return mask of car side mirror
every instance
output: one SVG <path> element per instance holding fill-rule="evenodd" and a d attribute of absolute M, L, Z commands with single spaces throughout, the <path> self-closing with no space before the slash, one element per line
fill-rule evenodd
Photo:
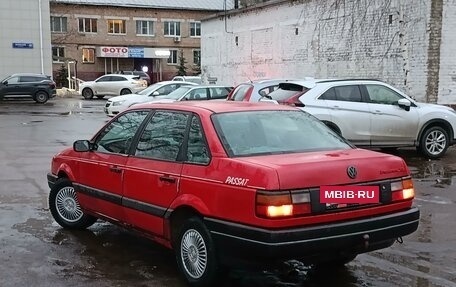
<path fill-rule="evenodd" d="M 73 143 L 73 150 L 77 152 L 86 152 L 92 150 L 93 146 L 94 145 L 89 142 L 91 141 L 85 140 L 78 140 Z"/>
<path fill-rule="evenodd" d="M 159 96 L 160 95 L 158 91 L 154 91 L 151 95 L 152 96 Z"/>
<path fill-rule="evenodd" d="M 6 80 L 1 83 L 4 85 L 8 85 L 8 81 Z"/>
<path fill-rule="evenodd" d="M 407 111 L 410 111 L 411 103 L 408 99 L 401 99 L 397 101 L 399 102 L 398 103 L 399 107 Z"/>

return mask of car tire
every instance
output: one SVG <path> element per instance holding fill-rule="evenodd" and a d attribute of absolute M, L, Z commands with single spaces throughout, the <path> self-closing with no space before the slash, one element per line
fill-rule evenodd
<path fill-rule="evenodd" d="M 49 98 L 49 96 L 46 92 L 42 91 L 39 91 L 35 93 L 34 98 L 35 102 L 38 103 L 43 104 L 47 102 Z"/>
<path fill-rule="evenodd" d="M 181 273 L 189 285 L 195 287 L 201 287 L 214 286 L 217 280 L 217 276 L 219 272 L 218 262 L 216 256 L 215 247 L 211 236 L 208 230 L 199 218 L 195 217 L 191 217 L 180 226 L 175 243 L 176 260 Z"/>
<path fill-rule="evenodd" d="M 435 159 L 439 158 L 444 155 L 449 146 L 449 137 L 447 132 L 442 128 L 438 126 L 431 126 L 425 130 L 422 136 L 421 136 L 419 148 L 423 155 L 430 159 Z"/>
<path fill-rule="evenodd" d="M 56 183 L 51 189 L 49 196 L 49 206 L 52 216 L 59 225 L 65 228 L 72 229 L 84 229 L 94 224 L 97 220 L 97 218 L 90 215 L 84 214 L 79 204 L 76 193 L 72 184 L 68 179 L 64 178 L 58 180 Z"/>
<path fill-rule="evenodd" d="M 93 91 L 91 90 L 93 89 L 88 88 L 84 88 L 82 91 L 82 95 L 84 99 L 92 99 L 94 95 Z"/>
<path fill-rule="evenodd" d="M 131 94 L 132 92 L 128 89 L 125 88 L 120 91 L 120 95 L 122 95 Z"/>

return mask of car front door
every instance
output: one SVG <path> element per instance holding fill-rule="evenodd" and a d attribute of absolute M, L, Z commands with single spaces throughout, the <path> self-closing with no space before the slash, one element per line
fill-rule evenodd
<path fill-rule="evenodd" d="M 124 175 L 124 193 L 123 204 L 125 208 L 126 222 L 140 229 L 159 235 L 163 235 L 163 221 L 166 211 L 173 200 L 177 197 L 182 167 L 181 153 L 189 118 L 189 114 L 179 112 L 158 110 L 150 118 L 137 142 L 134 154 L 128 160 Z"/>
<path fill-rule="evenodd" d="M 149 112 L 147 111 L 133 111 L 120 116 L 108 124 L 96 137 L 94 141 L 95 149 L 92 151 L 81 153 L 81 157 L 78 172 L 79 176 L 75 186 L 79 193 L 78 197 L 83 206 L 109 219 L 116 220 L 122 220 L 123 216 L 122 201 L 122 181 L 125 171 L 125 165 L 128 158 L 129 149 L 134 136 Z"/>
<path fill-rule="evenodd" d="M 107 95 L 107 91 L 112 83 L 111 82 L 111 76 L 102 76 L 96 80 L 93 86 L 93 88 L 95 95 Z"/>
<path fill-rule="evenodd" d="M 395 91 L 383 85 L 372 84 L 368 84 L 364 86 L 369 98 L 369 109 L 371 113 L 371 144 L 375 146 L 394 145 L 392 146 L 409 145 L 414 144 L 418 133 L 419 115 L 413 103 L 408 111 L 404 108 L 398 105 L 398 101 L 405 98 Z"/>
<path fill-rule="evenodd" d="M 13 77 L 12 77 L 3 82 L 2 85 L 1 94 L 5 96 L 12 95 L 19 95 L 20 93 L 20 89 L 19 76 L 15 76 Z"/>
<path fill-rule="evenodd" d="M 364 101 L 359 85 L 345 85 L 331 88 L 319 97 L 319 100 L 325 100 L 326 106 L 330 109 L 331 119 L 334 124 L 338 127 L 343 137 L 347 139 L 354 144 L 366 146 L 370 145 L 370 122 L 370 114 L 368 104 Z"/>

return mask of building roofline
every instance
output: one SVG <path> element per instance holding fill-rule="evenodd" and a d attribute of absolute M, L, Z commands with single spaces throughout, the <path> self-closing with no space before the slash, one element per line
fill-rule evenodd
<path fill-rule="evenodd" d="M 202 21 L 205 21 L 215 19 L 221 17 L 228 16 L 232 16 L 260 9 L 272 6 L 276 6 L 280 5 L 284 3 L 290 3 L 294 1 L 292 0 L 271 0 L 271 1 L 260 3 L 250 6 L 243 8 L 227 10 L 202 18 L 201 22 Z"/>
<path fill-rule="evenodd" d="M 224 10 L 218 9 L 203 8 L 187 7 L 172 7 L 168 6 L 152 5 L 148 6 L 148 5 L 125 4 L 120 4 L 110 3 L 112 4 L 105 3 L 85 2 L 76 0 L 72 1 L 68 1 L 50 0 L 50 4 L 76 5 L 83 6 L 104 6 L 115 7 L 134 8 L 149 9 L 172 10 L 177 10 L 200 11 L 206 11 L 211 12 L 222 11 Z"/>

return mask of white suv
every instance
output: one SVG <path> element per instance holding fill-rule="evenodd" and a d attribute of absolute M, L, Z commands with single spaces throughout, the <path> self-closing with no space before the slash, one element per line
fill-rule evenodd
<path fill-rule="evenodd" d="M 282 83 L 277 90 L 270 93 L 265 97 L 275 102 L 296 106 L 314 115 L 355 145 L 368 147 L 391 148 L 414 146 L 427 157 L 433 159 L 443 156 L 449 146 L 456 143 L 456 113 L 452 108 L 440 105 L 417 102 L 390 85 L 376 80 L 314 80 L 290 81 Z"/>
<path fill-rule="evenodd" d="M 129 94 L 139 92 L 147 87 L 147 81 L 140 79 L 140 76 L 136 75 L 110 74 L 102 76 L 93 81 L 88 81 L 81 83 L 79 89 L 82 96 L 86 99 L 92 99 L 94 95 L 99 98 L 103 98 L 105 96 L 115 96 Z"/>

